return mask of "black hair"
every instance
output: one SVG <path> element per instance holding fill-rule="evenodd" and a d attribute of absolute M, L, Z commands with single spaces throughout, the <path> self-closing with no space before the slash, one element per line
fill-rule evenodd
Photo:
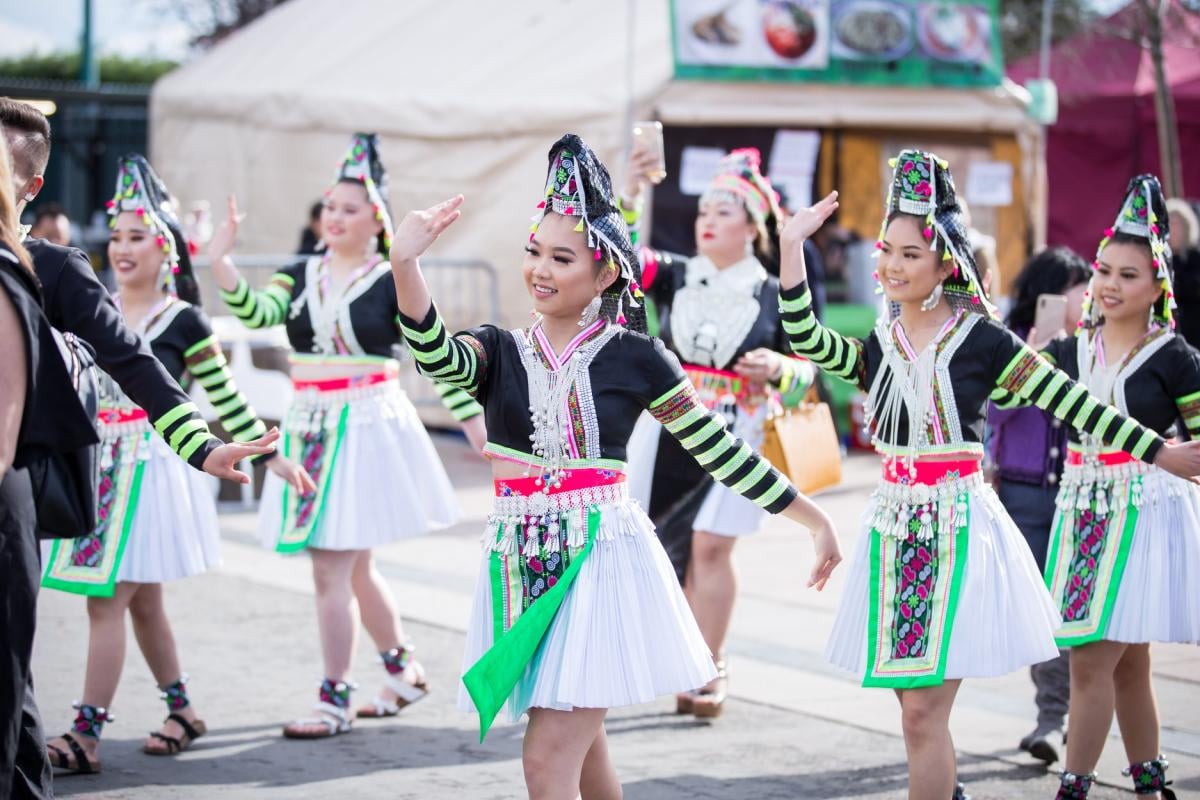
<path fill-rule="evenodd" d="M 1074 287 L 1090 280 L 1090 273 L 1086 259 L 1068 247 L 1051 247 L 1038 252 L 1028 260 L 1017 277 L 1013 289 L 1013 304 L 1006 321 L 1007 326 L 1014 330 L 1026 332 L 1034 325 L 1037 299 L 1042 294 L 1062 294 Z"/>
<path fill-rule="evenodd" d="M 325 204 L 324 200 L 319 200 L 314 202 L 310 208 L 309 217 L 310 223 L 318 220 L 319 219 Z"/>
<path fill-rule="evenodd" d="M 49 218 L 56 218 L 60 216 L 67 216 L 65 209 L 60 204 L 53 202 L 49 202 L 39 206 L 34 216 L 34 224 L 35 226 L 44 219 Z"/>

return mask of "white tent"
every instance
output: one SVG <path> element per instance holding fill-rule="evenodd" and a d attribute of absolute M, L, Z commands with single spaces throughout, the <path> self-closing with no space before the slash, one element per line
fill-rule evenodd
<path fill-rule="evenodd" d="M 435 255 L 486 259 L 498 268 L 506 321 L 516 321 L 529 302 L 513 269 L 520 263 L 527 227 L 543 185 L 548 147 L 564 132 L 576 131 L 610 163 L 616 163 L 624 143 L 628 92 L 626 7 L 635 6 L 635 92 L 642 105 L 664 85 L 671 73 L 665 0 L 624 4 L 562 0 L 451 3 L 429 0 L 382 3 L 375 0 L 292 0 L 158 83 L 151 98 L 152 161 L 184 204 L 205 198 L 219 211 L 228 192 L 235 192 L 247 216 L 239 249 L 243 253 L 288 252 L 295 244 L 309 207 L 327 186 L 354 130 L 377 131 L 390 177 L 390 197 L 394 217 L 460 192 L 467 196 L 463 217 L 436 246 Z"/>
<path fill-rule="evenodd" d="M 509 2 L 414 0 L 386 3 L 369 0 L 292 0 L 156 84 L 151 101 L 152 160 L 184 204 L 207 198 L 218 211 L 227 192 L 234 191 L 247 214 L 240 249 L 244 253 L 287 252 L 295 245 L 309 205 L 324 191 L 353 130 L 378 131 L 391 177 L 391 203 L 396 217 L 462 191 L 468 198 L 463 217 L 437 246 L 434 255 L 485 259 L 499 268 L 504 323 L 518 323 L 529 303 L 515 274 L 530 215 L 541 190 L 548 146 L 565 131 L 578 132 L 618 171 L 630 106 L 629 64 L 633 64 L 632 108 L 672 123 L 688 125 L 776 125 L 802 127 L 938 128 L 950 131 L 1018 131 L 1026 125 L 1020 105 L 1004 90 L 928 90 L 788 84 L 752 84 L 673 81 L 668 1 L 513 0 Z"/>

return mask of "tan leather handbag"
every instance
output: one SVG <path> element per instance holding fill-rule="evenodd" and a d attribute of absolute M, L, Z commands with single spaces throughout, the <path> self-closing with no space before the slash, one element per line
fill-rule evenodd
<path fill-rule="evenodd" d="M 764 422 L 764 437 L 761 454 L 776 468 L 791 480 L 802 493 L 810 495 L 840 483 L 842 475 L 840 443 L 829 406 L 819 400 L 815 387 L 811 387 L 800 405 L 793 408 L 775 407 Z"/>

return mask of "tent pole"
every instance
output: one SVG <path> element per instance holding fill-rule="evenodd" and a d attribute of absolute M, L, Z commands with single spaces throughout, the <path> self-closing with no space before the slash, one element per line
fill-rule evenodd
<path fill-rule="evenodd" d="M 626 10 L 626 105 L 624 117 L 624 130 L 621 139 L 623 143 L 623 151 L 626 156 L 632 151 L 632 132 L 635 110 L 635 41 L 636 35 L 635 12 L 635 0 L 626 0 L 625 6 Z"/>

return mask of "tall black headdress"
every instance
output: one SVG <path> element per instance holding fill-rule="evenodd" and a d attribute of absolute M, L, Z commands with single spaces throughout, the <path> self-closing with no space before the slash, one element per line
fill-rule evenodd
<path fill-rule="evenodd" d="M 382 223 L 383 229 L 378 242 L 378 252 L 386 257 L 390 250 L 394 228 L 389 210 L 388 199 L 388 176 L 380 158 L 378 137 L 375 133 L 354 133 L 351 144 L 338 168 L 331 186 L 343 181 L 351 181 L 363 184 L 374 210 L 376 220 Z"/>
<path fill-rule="evenodd" d="M 1122 234 L 1145 239 L 1151 250 L 1153 264 L 1163 292 L 1151 311 L 1153 321 L 1165 327 L 1175 328 L 1175 321 L 1173 311 L 1176 307 L 1170 266 L 1172 255 L 1169 243 L 1169 218 L 1162 189 L 1158 178 L 1151 174 L 1140 174 L 1130 180 L 1119 212 L 1113 225 L 1105 231 L 1098 247 L 1093 269 L 1097 269 L 1102 252 L 1116 234 Z M 1082 324 L 1093 326 L 1099 322 L 1102 315 L 1094 299 L 1093 287 L 1090 283 L 1085 299 Z"/>
<path fill-rule="evenodd" d="M 115 194 L 107 204 L 110 227 L 115 227 L 117 217 L 121 212 L 130 211 L 135 212 L 156 237 L 156 243 L 164 255 L 160 285 L 171 294 L 198 307 L 201 301 L 191 262 L 186 240 L 174 204 L 164 183 L 142 154 L 133 153 L 122 157 L 119 162 Z"/>
<path fill-rule="evenodd" d="M 897 211 L 923 218 L 923 235 L 934 251 L 942 244 L 942 259 L 953 263 L 953 271 L 942 283 L 945 296 L 953 308 L 996 316 L 996 311 L 983 289 L 948 163 L 932 153 L 907 148 L 888 162 L 894 171 L 889 188 L 884 218 L 876 248 L 880 250 L 889 220 Z"/>
<path fill-rule="evenodd" d="M 549 150 L 549 165 L 544 198 L 538 204 L 530 235 L 531 240 L 545 214 L 551 212 L 580 219 L 575 231 L 586 232 L 588 245 L 596 261 L 605 260 L 618 271 L 618 279 L 603 293 L 600 314 L 608 320 L 641 332 L 646 332 L 646 319 L 640 287 L 640 265 L 632 244 L 628 228 L 617 206 L 609 172 L 592 150 L 576 134 L 565 134 Z"/>

